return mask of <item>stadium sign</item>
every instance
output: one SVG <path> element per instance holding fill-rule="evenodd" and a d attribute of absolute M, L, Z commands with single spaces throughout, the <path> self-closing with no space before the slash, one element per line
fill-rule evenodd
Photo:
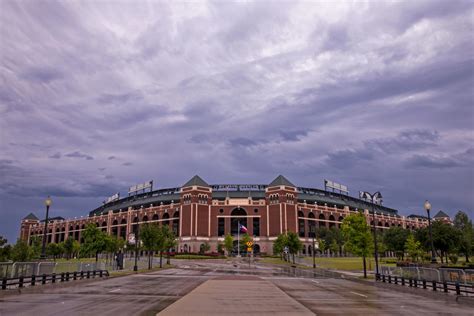
<path fill-rule="evenodd" d="M 116 201 L 120 199 L 120 195 L 121 194 L 117 193 L 111 196 L 106 199 L 105 204 L 110 203 Z"/>
<path fill-rule="evenodd" d="M 330 189 L 341 191 L 339 192 L 344 193 L 349 194 L 348 187 L 344 185 L 328 180 L 325 179 L 324 182 L 325 189 L 327 192 L 327 188 L 332 188 Z"/>
<path fill-rule="evenodd" d="M 129 194 L 134 193 L 140 191 L 145 191 L 146 189 L 150 189 L 151 192 L 152 190 L 153 184 L 153 180 L 140 184 L 135 185 L 130 187 L 128 191 Z"/>

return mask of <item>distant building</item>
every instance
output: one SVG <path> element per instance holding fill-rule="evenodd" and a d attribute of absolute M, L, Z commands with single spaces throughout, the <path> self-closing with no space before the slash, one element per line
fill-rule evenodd
<path fill-rule="evenodd" d="M 169 225 L 177 237 L 176 252 L 198 252 L 204 243 L 209 243 L 213 252 L 217 251 L 217 244 L 223 242 L 225 234 L 231 234 L 236 237 L 239 223 L 247 228 L 248 234 L 254 237 L 255 252 L 273 253 L 272 244 L 278 235 L 290 231 L 296 232 L 304 244 L 303 253 L 312 253 L 312 233 L 321 227 L 339 227 L 345 216 L 357 212 L 362 212 L 366 217 L 368 223 L 372 225 L 372 206 L 375 210 L 376 229 L 383 230 L 396 226 L 413 230 L 427 225 L 427 218 L 412 216 L 399 216 L 397 210 L 379 205 L 374 205 L 364 200 L 343 194 L 314 188 L 298 187 L 281 175 L 268 184 L 222 184 L 210 185 L 197 175 L 180 187 L 161 189 L 129 196 L 106 203 L 91 211 L 88 217 L 73 219 L 54 218 L 49 221 L 47 232 L 47 242 L 61 242 L 69 237 L 83 243 L 82 232 L 86 225 L 92 223 L 109 234 L 127 239 L 130 233 L 137 231 L 138 226 L 147 223 L 155 223 L 159 225 Z M 28 241 L 33 236 L 43 236 L 44 224 L 32 213 L 21 221 L 21 238 Z"/>
<path fill-rule="evenodd" d="M 441 221 L 450 224 L 452 224 L 452 222 L 451 218 L 447 214 L 440 210 L 433 218 L 433 219 L 437 221 Z"/>

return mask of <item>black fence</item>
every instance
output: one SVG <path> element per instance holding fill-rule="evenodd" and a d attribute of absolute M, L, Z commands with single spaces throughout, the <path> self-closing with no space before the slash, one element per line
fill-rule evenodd
<path fill-rule="evenodd" d="M 1 289 L 5 290 L 9 288 L 22 288 L 28 286 L 43 285 L 49 283 L 54 284 L 52 283 L 66 282 L 76 280 L 96 278 L 109 277 L 109 273 L 108 270 L 95 270 L 91 271 L 67 272 L 56 274 L 48 274 L 25 276 L 21 276 L 17 278 L 7 278 L 5 277 L 1 279 Z"/>
<path fill-rule="evenodd" d="M 377 276 L 376 280 L 380 282 L 385 283 L 416 288 L 431 290 L 435 292 L 437 291 L 447 293 L 454 293 L 461 296 L 474 296 L 474 284 L 465 284 L 458 282 L 450 282 L 446 281 L 442 282 L 422 280 L 414 278 L 407 278 L 396 276 L 382 274 Z"/>

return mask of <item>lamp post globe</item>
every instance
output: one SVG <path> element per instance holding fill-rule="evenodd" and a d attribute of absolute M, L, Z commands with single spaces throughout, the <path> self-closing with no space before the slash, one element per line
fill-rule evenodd
<path fill-rule="evenodd" d="M 431 263 L 436 264 L 437 262 L 435 254 L 433 239 L 432 234 L 431 220 L 430 216 L 431 204 L 427 199 L 424 204 L 424 207 L 427 213 L 429 226 L 429 234 L 431 246 Z"/>
<path fill-rule="evenodd" d="M 48 196 L 44 202 L 46 207 L 46 215 L 44 224 L 44 228 L 43 235 L 42 244 L 41 259 L 45 259 L 46 257 L 46 246 L 47 230 L 49 213 L 49 209 L 52 203 L 52 200 L 50 196 Z"/>

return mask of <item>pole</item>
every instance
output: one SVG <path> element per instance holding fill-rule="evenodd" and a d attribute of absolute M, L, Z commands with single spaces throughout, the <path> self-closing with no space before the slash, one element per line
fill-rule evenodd
<path fill-rule="evenodd" d="M 240 257 L 240 221 L 238 221 L 238 250 L 237 248 L 238 252 L 237 256 Z"/>
<path fill-rule="evenodd" d="M 134 266 L 133 271 L 138 271 L 138 267 L 137 263 L 138 259 L 138 252 L 139 232 L 139 224 L 137 223 L 136 235 L 135 242 L 135 262 Z"/>
<path fill-rule="evenodd" d="M 432 231 L 430 215 L 430 209 L 427 209 L 428 216 L 429 228 L 429 234 L 431 246 L 431 252 L 432 256 L 431 259 L 431 263 L 437 263 L 436 257 L 435 254 L 434 245 L 432 235 Z"/>
<path fill-rule="evenodd" d="M 372 202 L 372 207 L 373 223 L 373 227 L 374 243 L 375 249 L 374 253 L 376 269 L 376 281 L 378 278 L 379 273 L 378 258 L 378 253 L 377 238 L 375 222 L 375 212 L 374 203 L 375 194 L 371 196 Z"/>
<path fill-rule="evenodd" d="M 45 259 L 46 257 L 46 241 L 48 221 L 49 209 L 50 205 L 46 205 L 46 216 L 45 220 L 43 236 L 42 245 L 41 259 Z"/>

